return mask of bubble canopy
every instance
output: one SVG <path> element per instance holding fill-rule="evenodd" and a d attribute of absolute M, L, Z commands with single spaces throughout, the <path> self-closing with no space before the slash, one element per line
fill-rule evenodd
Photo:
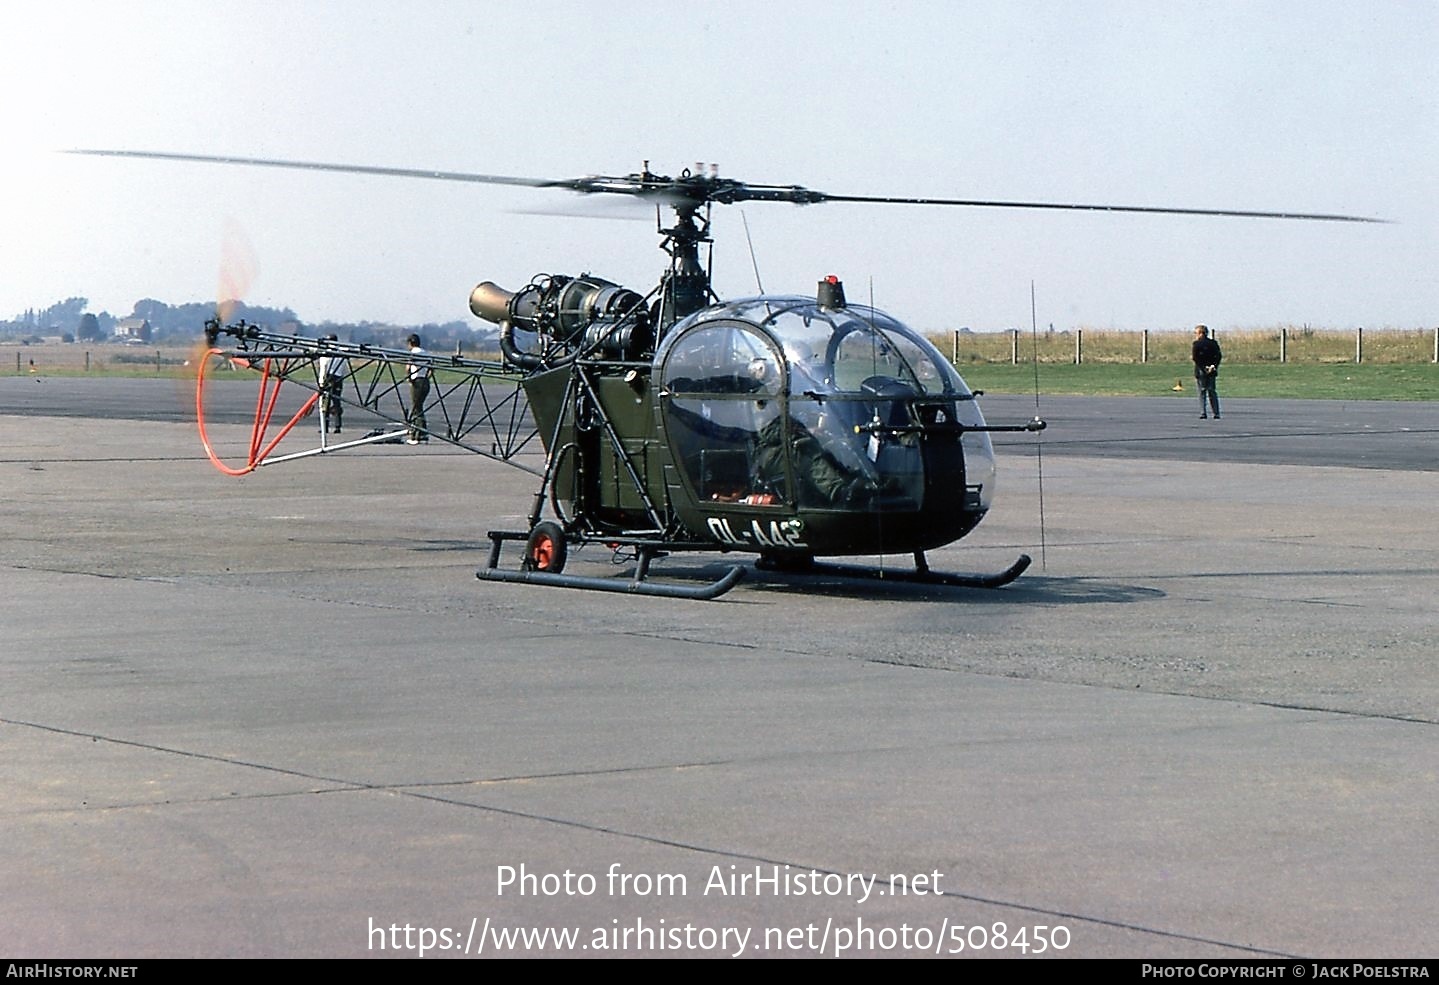
<path fill-rule="evenodd" d="M 947 426 L 983 427 L 983 417 L 962 377 L 926 338 L 885 313 L 860 305 L 829 307 L 807 297 L 769 297 L 738 300 L 701 310 L 676 324 L 666 334 L 654 356 L 666 428 L 694 493 L 700 501 L 757 503 L 892 514 L 945 509 L 981 516 L 990 504 L 994 482 L 993 453 L 987 433 L 970 431 L 958 438 L 937 436 Z"/>

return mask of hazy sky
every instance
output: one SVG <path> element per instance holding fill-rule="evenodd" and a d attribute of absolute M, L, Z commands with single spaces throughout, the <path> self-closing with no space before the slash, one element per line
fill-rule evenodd
<path fill-rule="evenodd" d="M 766 290 L 808 294 L 822 275 L 840 274 L 852 299 L 868 299 L 921 329 L 1028 327 L 1033 280 L 1041 325 L 1162 328 L 1288 325 L 1438 326 L 1439 4 L 1432 2 L 1039 2 L 544 2 L 80 2 L 15 0 L 0 11 L 0 318 L 77 294 L 120 316 L 143 296 L 175 303 L 216 297 L 222 275 L 241 282 L 247 302 L 291 306 L 304 320 L 468 320 L 467 294 L 480 279 L 517 289 L 538 272 L 593 273 L 647 292 L 663 267 L 651 209 L 532 189 L 60 155 L 59 148 L 110 148 L 278 158 L 556 178 L 717 162 L 725 176 L 836 192 L 1346 213 L 1394 220 L 1383 225 L 840 204 L 743 206 Z M 716 210 L 715 287 L 727 297 L 756 293 L 739 205 Z M 573 218 L 544 212 L 597 211 L 603 218 Z"/>

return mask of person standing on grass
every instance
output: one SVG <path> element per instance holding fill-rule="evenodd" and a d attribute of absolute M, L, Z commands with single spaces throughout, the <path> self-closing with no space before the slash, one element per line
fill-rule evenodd
<path fill-rule="evenodd" d="M 1215 419 L 1220 419 L 1220 407 L 1217 392 L 1217 376 L 1222 357 L 1221 349 L 1217 342 L 1209 336 L 1209 329 L 1204 325 L 1197 325 L 1195 329 L 1195 339 L 1192 345 L 1192 356 L 1199 397 L 1201 413 L 1200 418 L 1205 420 L 1211 407 Z"/>

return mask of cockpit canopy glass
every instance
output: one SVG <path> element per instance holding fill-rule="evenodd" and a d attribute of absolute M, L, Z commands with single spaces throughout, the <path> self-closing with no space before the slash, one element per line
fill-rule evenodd
<path fill-rule="evenodd" d="M 710 321 L 741 320 L 759 328 L 783 354 L 788 390 L 792 395 L 858 393 L 867 379 L 882 377 L 898 381 L 913 389 L 916 396 L 967 396 L 969 392 L 961 377 L 927 339 L 882 312 L 859 305 L 836 309 L 822 308 L 812 298 L 745 299 L 702 311 L 671 329 L 667 338 L 682 346 L 688 326 Z M 666 377 L 681 375 L 674 370 L 681 353 L 669 353 L 663 344 L 657 358 L 666 368 Z"/>
<path fill-rule="evenodd" d="M 983 424 L 962 378 L 926 339 L 883 313 L 865 307 L 826 308 L 807 298 L 765 298 L 739 301 L 701 311 L 671 328 L 656 355 L 667 432 L 680 469 L 701 501 L 766 506 L 794 505 L 822 509 L 915 511 L 924 500 L 924 458 L 917 429 L 922 412 L 934 419 Z M 979 473 L 992 472 L 992 457 L 985 434 L 965 435 L 967 451 L 979 455 Z"/>

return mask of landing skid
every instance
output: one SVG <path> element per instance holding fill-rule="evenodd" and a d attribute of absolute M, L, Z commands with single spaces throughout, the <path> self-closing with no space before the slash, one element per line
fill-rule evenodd
<path fill-rule="evenodd" d="M 746 568 L 735 564 L 717 581 L 703 585 L 679 585 L 648 582 L 650 562 L 666 553 L 653 543 L 628 541 L 636 550 L 636 565 L 630 580 L 562 574 L 564 547 L 556 553 L 535 553 L 536 531 L 563 540 L 560 528 L 545 522 L 529 533 L 514 531 L 490 531 L 491 549 L 486 566 L 476 572 L 477 579 L 483 580 L 659 597 L 711 600 L 724 595 L 744 578 Z M 1033 561 L 1029 555 L 1022 553 L 1010 567 L 993 574 L 961 574 L 931 570 L 923 552 L 914 552 L 914 570 L 899 570 L 850 565 L 818 563 L 806 558 L 807 563 L 791 568 L 761 556 L 755 566 L 761 570 L 787 570 L 799 575 L 814 574 L 966 588 L 996 589 L 1009 584 L 1026 571 Z M 526 542 L 526 563 L 519 571 L 499 568 L 501 545 L 506 541 Z M 669 545 L 703 550 L 703 544 Z M 544 570 L 544 564 L 554 562 L 554 570 Z"/>
<path fill-rule="evenodd" d="M 829 574 L 850 577 L 957 587 L 992 589 L 1002 587 L 1016 580 L 1032 563 L 1031 557 L 1024 553 L 1009 567 L 997 573 L 976 575 L 931 571 L 922 552 L 915 552 L 915 569 L 911 571 L 856 566 L 815 563 L 808 570 L 813 573 Z"/>
<path fill-rule="evenodd" d="M 745 569 L 741 566 L 732 566 L 724 576 L 709 584 L 691 586 L 648 582 L 649 567 L 656 551 L 643 547 L 639 548 L 634 572 L 630 580 L 571 575 L 527 567 L 517 571 L 498 568 L 501 543 L 506 540 L 526 540 L 529 534 L 492 530 L 489 534 L 492 544 L 487 566 L 475 572 L 479 580 L 496 581 L 657 597 L 712 600 L 728 592 L 744 577 Z"/>

